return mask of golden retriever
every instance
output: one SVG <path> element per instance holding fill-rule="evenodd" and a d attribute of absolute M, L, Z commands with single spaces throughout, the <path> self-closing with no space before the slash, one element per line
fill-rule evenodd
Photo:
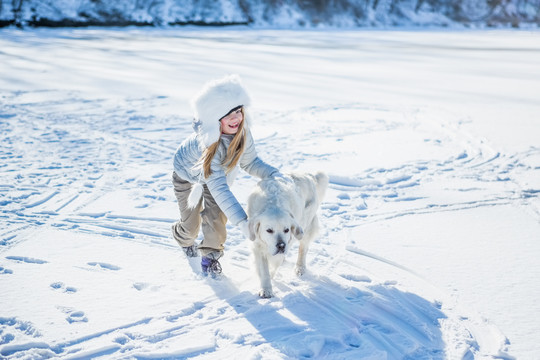
<path fill-rule="evenodd" d="M 319 226 L 317 211 L 326 191 L 329 179 L 325 173 L 319 172 L 315 174 L 292 173 L 281 177 L 262 179 L 248 198 L 248 225 L 250 238 L 253 242 L 253 251 L 255 259 L 255 264 L 261 287 L 259 296 L 263 298 L 269 298 L 273 296 L 271 281 L 277 269 L 283 262 L 291 245 L 292 240 L 296 238 L 299 242 L 299 251 L 295 269 L 297 275 L 303 275 L 306 269 L 306 255 L 311 242 L 318 233 Z"/>

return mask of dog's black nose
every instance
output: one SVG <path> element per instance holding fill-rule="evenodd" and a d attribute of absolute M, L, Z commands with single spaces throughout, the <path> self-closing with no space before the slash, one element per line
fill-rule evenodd
<path fill-rule="evenodd" d="M 279 253 L 283 253 L 285 249 L 286 245 L 284 242 L 278 242 L 276 245 L 278 252 Z"/>

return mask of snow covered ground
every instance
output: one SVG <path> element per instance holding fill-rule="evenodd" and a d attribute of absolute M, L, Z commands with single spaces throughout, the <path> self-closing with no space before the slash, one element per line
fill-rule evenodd
<path fill-rule="evenodd" d="M 513 31 L 305 31 L 185 28 L 181 29 L 112 29 L 0 30 L 0 357 L 11 359 L 67 358 L 164 359 L 286 359 L 309 358 L 346 359 L 540 359 L 537 337 L 540 332 L 540 242 L 540 32 Z M 205 81 L 228 73 L 239 73 L 253 94 L 256 146 L 262 158 L 283 170 L 327 170 L 332 181 L 320 211 L 322 232 L 308 254 L 309 273 L 300 279 L 293 275 L 291 258 L 275 278 L 275 299 L 258 299 L 248 242 L 231 226 L 223 265 L 226 276 L 221 282 L 201 277 L 198 261 L 185 258 L 170 236 L 170 225 L 179 216 L 170 182 L 173 152 L 192 127 L 188 99 Z M 255 180 L 242 173 L 232 189 L 244 203 Z"/>

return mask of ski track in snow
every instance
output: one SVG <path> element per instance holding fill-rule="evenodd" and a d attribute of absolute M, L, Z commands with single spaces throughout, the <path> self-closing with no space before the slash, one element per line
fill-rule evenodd
<path fill-rule="evenodd" d="M 330 118 L 325 115 L 334 117 L 339 114 L 326 113 L 331 110 L 358 110 L 357 117 L 342 126 L 352 133 L 366 133 L 378 131 L 392 132 L 412 128 L 421 133 L 425 132 L 426 138 L 422 141 L 440 146 L 451 146 L 459 151 L 449 158 L 422 160 L 387 168 L 371 168 L 351 178 L 330 173 L 330 187 L 337 192 L 338 202 L 326 201 L 323 206 L 327 211 L 323 216 L 332 217 L 336 214 L 355 214 L 347 219 L 336 217 L 339 222 L 338 227 L 356 226 L 375 221 L 382 221 L 395 217 L 442 211 L 449 211 L 519 202 L 528 204 L 530 211 L 539 216 L 540 210 L 537 197 L 538 189 L 530 189 L 519 183 L 520 175 L 537 171 L 540 148 L 532 148 L 520 154 L 502 154 L 493 149 L 482 140 L 475 139 L 459 128 L 459 120 L 452 122 L 452 115 L 431 109 L 427 114 L 415 109 L 386 109 L 374 111 L 368 106 L 346 104 L 332 109 L 311 108 L 301 110 L 297 113 L 279 115 L 278 117 L 292 117 L 300 130 L 313 128 L 312 122 L 328 123 Z M 318 141 L 324 137 L 331 138 L 327 142 L 340 141 L 344 134 L 331 131 L 333 124 L 320 128 L 319 136 L 305 136 L 301 141 L 305 148 L 316 149 Z M 316 150 L 291 159 L 285 154 L 277 161 L 289 168 L 296 167 L 301 158 L 313 159 L 315 163 L 325 159 L 330 164 L 332 155 L 316 154 Z M 442 196 L 439 188 L 437 194 L 429 193 L 430 186 L 439 182 L 455 184 L 455 187 L 442 189 L 451 197 L 462 201 L 442 201 L 434 196 Z M 278 155 L 284 153 L 277 150 L 286 147 L 287 138 L 275 135 L 265 143 L 274 149 L 268 152 Z M 357 121 L 377 115 L 378 111 L 387 119 L 372 121 Z M 362 159 L 371 155 L 359 152 L 355 154 L 346 154 L 352 158 Z M 437 123 L 432 126 L 430 117 L 436 117 Z M 389 213 L 388 208 L 396 208 Z"/>
<path fill-rule="evenodd" d="M 249 250 L 236 229 L 230 228 L 226 265 L 231 273 L 241 272 L 251 285 L 247 285 L 226 277 L 219 282 L 200 277 L 197 263 L 185 260 L 170 237 L 170 224 L 176 220 L 175 211 L 162 218 L 152 210 L 166 206 L 176 211 L 170 180 L 171 160 L 180 135 L 191 131 L 189 118 L 153 116 L 153 111 L 161 107 L 162 98 L 125 99 L 124 104 L 103 99 L 87 100 L 74 93 L 46 91 L 3 94 L 0 106 L 1 143 L 0 194 L 2 225 L 0 232 L 0 277 L 13 276 L 36 267 L 54 265 L 53 260 L 36 258 L 31 253 L 4 254 L 48 228 L 73 234 L 84 234 L 178 253 L 178 265 L 195 272 L 184 284 L 211 288 L 213 292 L 190 304 L 178 302 L 165 313 L 140 313 L 132 321 L 111 326 L 104 320 L 95 331 L 80 327 L 94 322 L 93 312 L 71 304 L 69 299 L 79 295 L 81 284 L 58 279 L 45 282 L 49 292 L 62 297 L 58 310 L 67 325 L 81 329 L 56 340 L 29 320 L 0 314 L 0 356 L 7 358 L 46 358 L 59 355 L 70 359 L 96 358 L 208 358 L 218 351 L 221 358 L 370 358 L 444 359 L 450 347 L 454 356 L 464 359 L 491 355 L 481 348 L 468 324 L 474 320 L 458 318 L 442 292 L 402 266 L 362 251 L 355 239 L 343 239 L 346 229 L 399 217 L 505 204 L 527 204 L 530 211 L 539 216 L 538 189 L 524 187 L 518 180 L 522 174 L 540 169 L 540 148 L 532 148 L 520 154 L 503 154 L 461 130 L 460 119 L 437 109 L 393 109 L 355 103 L 297 109 L 291 112 L 255 115 L 270 123 L 294 118 L 295 148 L 303 149 L 302 153 L 287 152 L 290 135 L 268 131 L 258 138 L 257 149 L 263 158 L 282 166 L 282 170 L 327 168 L 330 175 L 330 188 L 320 211 L 323 229 L 310 254 L 310 272 L 302 279 L 293 278 L 291 261 L 281 269 L 275 281 L 278 297 L 263 301 L 256 296 L 256 281 L 249 267 Z M 422 138 L 407 139 L 434 150 L 420 159 L 344 173 L 331 168 L 334 157 L 350 157 L 352 166 L 366 155 L 361 144 L 355 153 L 328 152 L 328 146 L 319 146 L 320 142 L 335 143 L 356 141 L 369 143 L 371 135 L 385 132 L 391 141 L 402 138 L 413 132 Z M 160 285 L 127 276 L 123 265 L 97 258 L 74 265 L 74 269 L 113 279 L 120 275 L 131 281 L 134 291 L 141 294 L 160 291 Z M 434 297 L 401 290 L 399 282 L 376 277 L 365 258 L 385 265 L 420 288 L 433 287 Z M 494 335 L 486 341 L 497 343 L 501 352 L 497 356 L 505 358 L 504 341 Z M 240 176 L 235 187 L 254 184 L 248 176 Z M 342 125 L 329 124 L 330 118 L 341 117 Z M 349 133 L 360 134 L 360 140 L 347 137 Z M 441 190 L 437 184 L 454 184 Z"/>

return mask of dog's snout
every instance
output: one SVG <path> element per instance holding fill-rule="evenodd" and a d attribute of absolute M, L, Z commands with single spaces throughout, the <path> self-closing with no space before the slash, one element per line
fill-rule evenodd
<path fill-rule="evenodd" d="M 278 252 L 279 253 L 283 253 L 285 250 L 286 245 L 283 241 L 279 241 L 276 245 Z"/>

